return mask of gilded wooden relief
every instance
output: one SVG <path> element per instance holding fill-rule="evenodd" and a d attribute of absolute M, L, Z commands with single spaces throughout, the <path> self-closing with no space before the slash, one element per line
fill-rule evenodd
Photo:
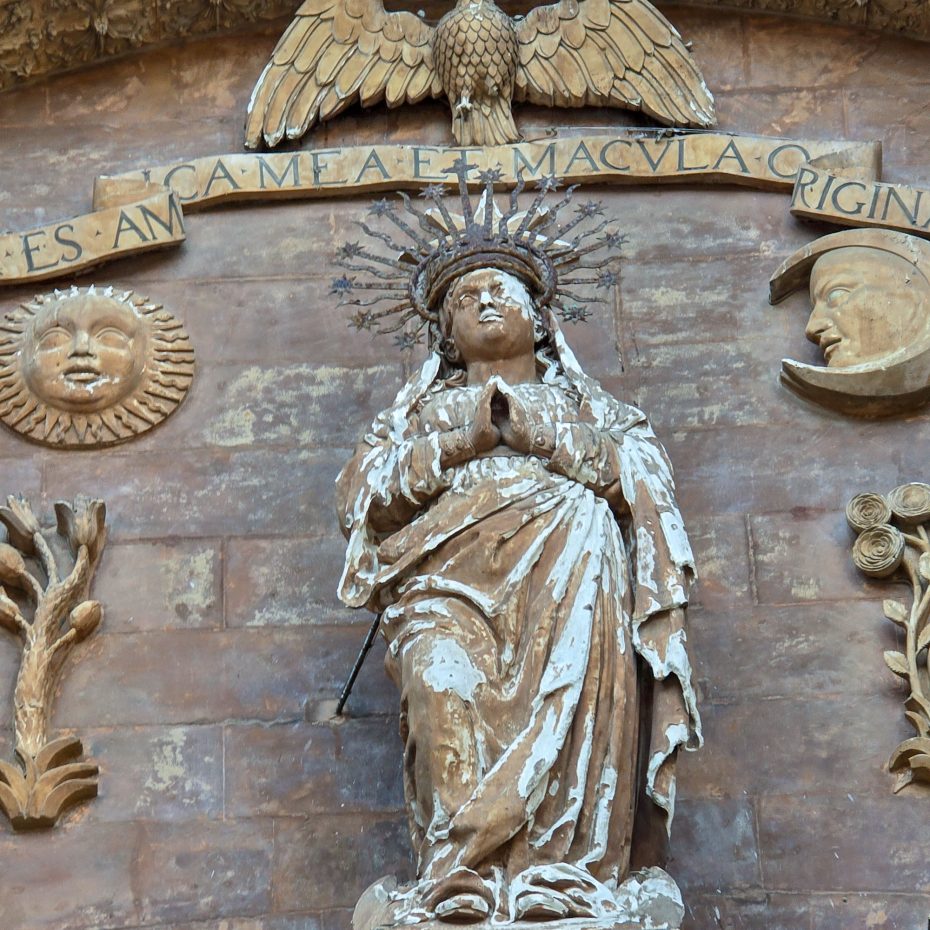
<path fill-rule="evenodd" d="M 775 304 L 809 279 L 812 308 L 805 335 L 822 349 L 826 368 L 786 359 L 782 364 L 782 382 L 803 396 L 840 412 L 863 416 L 881 416 L 909 410 L 930 400 L 930 243 L 912 236 L 886 230 L 850 230 L 822 237 L 797 252 L 780 267 L 771 280 L 771 300 Z"/>
<path fill-rule="evenodd" d="M 74 646 L 92 634 L 102 620 L 102 606 L 87 597 L 106 539 L 104 503 L 81 498 L 73 503 L 55 503 L 56 528 L 42 529 L 28 501 L 10 496 L 5 507 L 0 507 L 0 523 L 6 530 L 7 542 L 0 542 L 0 625 L 18 639 L 22 653 L 13 694 L 16 765 L 0 761 L 0 807 L 18 831 L 52 826 L 66 809 L 97 795 L 97 765 L 81 759 L 83 750 L 80 738 L 72 736 L 50 739 L 49 731 L 54 693 L 65 661 Z"/>
<path fill-rule="evenodd" d="M 847 520 L 857 536 L 852 553 L 852 559 L 861 572 L 873 578 L 902 578 L 910 588 L 910 605 L 894 599 L 884 600 L 884 615 L 904 631 L 904 653 L 889 649 L 883 655 L 890 670 L 905 682 L 909 690 L 905 705 L 905 716 L 918 735 L 900 743 L 889 760 L 889 769 L 899 774 L 895 789 L 899 790 L 915 779 L 930 783 L 930 485 L 916 482 L 899 486 L 886 495 L 870 492 L 859 494 L 851 500 L 847 508 Z"/>
<path fill-rule="evenodd" d="M 558 319 L 584 320 L 617 278 L 598 252 L 622 246 L 596 202 L 579 204 L 572 219 L 561 221 L 559 211 L 570 199 L 547 203 L 556 181 L 545 180 L 528 210 L 519 210 L 515 196 L 505 213 L 494 203 L 492 171 L 476 208 L 467 196 L 463 162 L 459 163 L 461 214 L 446 204 L 441 186 L 428 191 L 428 210 L 381 200 L 371 211 L 400 232 L 401 242 L 370 226 L 371 241 L 346 243 L 338 258 L 346 273 L 332 287 L 356 305 L 356 327 L 395 333 L 402 346 L 428 338 L 429 357 L 376 421 L 337 481 L 337 504 L 349 545 L 339 595 L 348 605 L 377 611 L 388 648 L 387 668 L 400 689 L 406 797 L 418 879 L 408 888 L 387 877 L 365 892 L 355 912 L 355 930 L 436 920 L 497 925 L 536 920 L 589 928 L 593 920 L 639 927 L 678 927 L 684 910 L 675 881 L 660 868 L 629 869 L 636 809 L 656 808 L 670 826 L 675 804 L 675 761 L 679 747 L 698 748 L 702 736 L 685 634 L 685 611 L 693 564 L 666 455 L 642 412 L 613 398 L 584 372 L 561 334 Z M 642 692 L 639 665 L 654 682 L 654 692 Z M 641 714 L 652 720 L 641 741 Z"/>
<path fill-rule="evenodd" d="M 300 6 L 299 0 L 241 0 L 220 3 L 215 0 L 186 0 L 158 5 L 157 15 L 148 0 L 110 0 L 98 8 L 87 2 L 76 5 L 54 0 L 18 0 L 0 11 L 0 89 L 135 51 L 142 51 L 181 39 L 243 31 L 260 23 L 291 14 Z M 926 39 L 930 38 L 930 11 L 923 0 L 821 0 L 701 0 L 701 6 L 756 10 L 802 15 L 833 23 L 842 23 Z"/>
<path fill-rule="evenodd" d="M 247 147 L 301 137 L 316 123 L 333 117 L 357 101 L 366 106 L 385 100 L 388 106 L 416 103 L 428 97 L 446 97 L 452 110 L 452 135 L 458 145 L 497 145 L 521 139 L 511 113 L 512 100 L 561 107 L 604 106 L 640 110 L 664 124 L 707 128 L 715 123 L 713 98 L 677 30 L 646 0 L 568 0 L 534 9 L 524 17 L 511 18 L 491 0 L 461 0 L 433 26 L 409 12 L 386 12 L 380 0 L 306 0 L 280 41 L 258 81 L 249 104 L 246 128 Z"/>
<path fill-rule="evenodd" d="M 40 295 L 0 320 L 0 421 L 23 436 L 46 445 L 96 447 L 122 442 L 153 428 L 171 415 L 185 397 L 193 377 L 194 353 L 182 324 L 162 307 L 130 292 L 90 286 Z"/>

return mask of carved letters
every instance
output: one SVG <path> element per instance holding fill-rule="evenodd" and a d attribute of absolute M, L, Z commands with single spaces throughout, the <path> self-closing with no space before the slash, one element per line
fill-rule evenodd
<path fill-rule="evenodd" d="M 513 187 L 521 176 L 527 181 L 553 175 L 575 184 L 726 183 L 766 190 L 791 191 L 805 163 L 830 155 L 856 165 L 864 175 L 874 174 L 880 158 L 881 144 L 785 139 L 712 132 L 681 133 L 665 130 L 625 130 L 482 148 L 456 148 L 398 145 L 350 146 L 283 154 L 227 154 L 141 169 L 116 176 L 97 178 L 94 187 L 94 212 L 34 230 L 0 236 L 0 286 L 66 276 L 112 259 L 178 244 L 186 239 L 182 212 L 241 201 L 274 201 L 278 199 L 345 196 L 360 192 L 424 187 L 445 181 L 455 160 L 465 156 L 470 162 L 469 184 L 477 184 L 481 171 L 499 170 L 498 187 Z"/>
<path fill-rule="evenodd" d="M 25 281 L 39 281 L 73 275 L 119 257 L 139 254 L 183 242 L 185 235 L 183 216 L 176 196 L 164 188 L 143 184 L 134 187 L 134 197 L 113 198 L 108 208 L 25 232 L 0 234 L 0 286 Z"/>

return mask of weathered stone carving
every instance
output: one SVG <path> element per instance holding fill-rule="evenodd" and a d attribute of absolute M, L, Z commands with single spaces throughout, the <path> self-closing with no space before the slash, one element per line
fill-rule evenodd
<path fill-rule="evenodd" d="M 299 0 L 187 0 L 159 5 L 157 13 L 151 0 L 107 0 L 95 15 L 89 3 L 71 4 L 56 0 L 12 0 L 0 12 L 0 90 L 40 76 L 54 74 L 137 50 L 145 50 L 180 39 L 241 31 L 250 24 L 291 14 L 300 6 Z M 816 0 L 683 0 L 684 3 L 732 9 L 764 10 L 912 36 L 919 39 L 930 39 L 930 10 L 924 0 Z M 441 15 L 441 7 L 431 0 L 422 4 L 429 15 Z"/>
<path fill-rule="evenodd" d="M 18 831 L 52 826 L 66 809 L 97 795 L 97 765 L 81 759 L 82 743 L 76 736 L 48 739 L 53 696 L 65 659 L 75 644 L 90 636 L 102 620 L 101 604 L 86 598 L 106 540 L 104 503 L 79 498 L 73 505 L 61 501 L 55 504 L 57 527 L 43 530 L 27 500 L 10 497 L 5 507 L 0 507 L 0 523 L 6 528 L 7 542 L 0 542 L 0 625 L 19 639 L 23 653 L 14 689 L 15 752 L 19 765 L 0 762 L 0 807 Z"/>
<path fill-rule="evenodd" d="M 40 295 L 0 320 L 0 421 L 30 439 L 49 445 L 97 447 L 125 441 L 158 425 L 175 410 L 187 394 L 193 375 L 194 357 L 192 346 L 180 322 L 162 307 L 128 291 L 90 286 Z"/>
<path fill-rule="evenodd" d="M 863 416 L 889 415 L 911 409 L 930 399 L 930 245 L 921 239 L 885 230 L 851 230 L 825 236 L 795 253 L 776 272 L 771 279 L 771 302 L 775 304 L 810 279 L 812 311 L 806 330 L 807 337 L 821 347 L 828 367 L 813 366 L 787 359 L 782 362 L 782 381 L 804 397 L 845 413 Z"/>
<path fill-rule="evenodd" d="M 701 734 L 684 629 L 692 555 L 675 499 L 671 465 L 642 412 L 614 399 L 585 374 L 563 338 L 556 318 L 583 320 L 596 297 L 579 286 L 610 287 L 617 278 L 595 252 L 623 241 L 607 228 L 599 203 L 585 203 L 563 224 L 545 198 L 557 183 L 547 178 L 528 210 L 500 212 L 491 194 L 496 172 L 484 173 L 485 190 L 474 213 L 458 162 L 462 215 L 451 213 L 440 186 L 426 192 L 433 205 L 422 213 L 405 197 L 410 221 L 385 200 L 372 208 L 414 241 L 405 247 L 377 229 L 373 247 L 348 242 L 338 259 L 348 273 L 334 282 L 334 292 L 357 297 L 356 327 L 396 332 L 399 345 L 415 344 L 427 324 L 431 350 L 426 361 L 378 418 L 337 481 L 337 504 L 349 543 L 339 596 L 349 605 L 377 610 L 388 646 L 387 669 L 400 688 L 406 800 L 418 866 L 416 884 L 400 889 L 390 877 L 372 886 L 356 906 L 355 930 L 435 920 L 493 925 L 552 920 L 563 926 L 678 927 L 684 910 L 675 881 L 656 865 L 630 873 L 635 821 L 657 806 L 671 823 L 675 797 L 674 766 L 679 746 L 700 746 Z M 384 287 L 397 304 L 372 310 Z"/>
<path fill-rule="evenodd" d="M 890 771 L 900 773 L 894 790 L 898 791 L 915 779 L 930 783 L 930 650 L 930 503 L 930 484 L 910 483 L 898 487 L 885 496 L 870 492 L 856 495 L 847 506 L 847 520 L 857 536 L 852 553 L 854 563 L 866 575 L 876 578 L 889 578 L 898 574 L 911 585 L 911 607 L 895 599 L 885 600 L 883 606 L 885 616 L 905 631 L 905 653 L 889 650 L 884 653 L 884 659 L 890 670 L 908 685 L 910 692 L 905 703 L 905 716 L 919 734 L 898 744 L 889 761 Z"/>
<path fill-rule="evenodd" d="M 706 127 L 715 124 L 713 100 L 690 54 L 672 25 L 646 0 L 568 0 L 535 9 L 514 20 L 490 0 L 461 0 L 433 26 L 406 11 L 387 13 L 380 0 L 306 0 L 278 44 L 250 99 L 246 127 L 246 146 L 255 148 L 263 139 L 270 146 L 303 136 L 315 123 L 329 119 L 357 101 L 366 106 L 385 100 L 389 107 L 445 95 L 452 109 L 452 133 L 457 145 L 496 145 L 520 139 L 511 112 L 511 100 L 551 106 L 607 106 L 641 110 L 666 125 Z"/>

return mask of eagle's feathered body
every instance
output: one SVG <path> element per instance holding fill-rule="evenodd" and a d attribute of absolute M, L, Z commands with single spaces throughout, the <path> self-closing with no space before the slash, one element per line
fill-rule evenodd
<path fill-rule="evenodd" d="M 526 17 L 511 18 L 490 0 L 462 0 L 434 26 L 407 12 L 387 13 L 380 0 L 305 0 L 258 80 L 249 105 L 246 127 L 246 146 L 254 148 L 263 140 L 272 147 L 284 138 L 300 138 L 314 123 L 331 118 L 356 101 L 365 106 L 384 100 L 389 107 L 446 95 L 453 112 L 452 132 L 458 145 L 491 145 L 517 141 L 520 137 L 511 114 L 512 99 L 550 106 L 602 106 L 638 109 L 665 124 L 704 127 L 714 125 L 713 99 L 683 41 L 668 21 L 646 0 L 566 0 L 533 9 Z"/>
<path fill-rule="evenodd" d="M 437 25 L 432 44 L 433 60 L 444 91 L 452 106 L 456 141 L 462 145 L 494 145 L 499 139 L 511 140 L 519 137 L 510 108 L 518 59 L 518 42 L 513 20 L 492 2 L 472 2 L 467 0 L 443 16 Z"/>

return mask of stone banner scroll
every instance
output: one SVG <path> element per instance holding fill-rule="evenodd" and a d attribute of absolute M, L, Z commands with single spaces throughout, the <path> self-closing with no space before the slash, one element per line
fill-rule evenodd
<path fill-rule="evenodd" d="M 162 185 L 145 184 L 134 186 L 132 197 L 113 197 L 105 209 L 24 232 L 8 233 L 0 236 L 0 286 L 43 280 L 73 275 L 114 259 L 177 244 L 185 240 L 184 220 L 178 197 Z"/>
<path fill-rule="evenodd" d="M 387 190 L 424 188 L 450 180 L 447 171 L 462 156 L 469 163 L 469 184 L 479 184 L 482 171 L 497 170 L 499 189 L 512 188 L 521 175 L 528 184 L 545 176 L 556 176 L 571 184 L 727 184 L 788 193 L 795 190 L 799 175 L 827 156 L 875 178 L 880 174 L 881 144 L 801 140 L 701 131 L 626 129 L 610 133 L 593 133 L 482 148 L 399 145 L 353 146 L 273 154 L 237 153 L 211 156 L 95 179 L 92 213 L 28 231 L 0 235 L 0 286 L 72 276 L 110 260 L 184 242 L 183 212 L 236 202 L 346 196 Z"/>
<path fill-rule="evenodd" d="M 882 228 L 930 238 L 930 189 L 923 189 L 908 185 L 886 183 L 879 180 L 880 171 L 867 172 L 836 164 L 836 159 L 829 157 L 814 159 L 799 170 L 790 207 L 791 214 L 802 218 L 819 220 L 850 227 Z"/>
<path fill-rule="evenodd" d="M 854 149 L 851 157 L 870 165 L 880 157 L 880 144 L 798 140 L 722 133 L 661 130 L 626 130 L 608 134 L 590 134 L 480 148 L 391 145 L 338 147 L 281 154 L 234 154 L 206 157 L 96 179 L 93 205 L 99 210 L 132 195 L 140 185 L 156 182 L 174 190 L 186 211 L 239 201 L 342 196 L 447 182 L 452 163 L 463 155 L 472 166 L 470 178 L 477 186 L 479 172 L 495 168 L 501 172 L 500 187 L 512 187 L 521 173 L 527 182 L 547 175 L 560 177 L 567 183 L 637 184 L 668 183 L 733 184 L 767 190 L 792 191 L 801 166 L 821 156 Z"/>

